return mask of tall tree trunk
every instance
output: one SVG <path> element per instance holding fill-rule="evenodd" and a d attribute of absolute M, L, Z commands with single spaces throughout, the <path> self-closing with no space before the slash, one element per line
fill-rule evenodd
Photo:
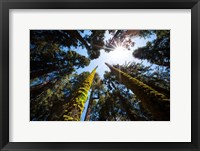
<path fill-rule="evenodd" d="M 85 121 L 89 121 L 90 119 L 90 115 L 93 101 L 93 97 L 94 89 L 91 90 L 91 91 L 89 100 L 87 110 L 85 117 Z"/>
<path fill-rule="evenodd" d="M 44 81 L 44 82 L 38 85 L 30 87 L 30 98 L 31 100 L 36 97 L 44 91 L 48 89 L 53 83 L 55 81 L 51 82 L 53 81 Z"/>
<path fill-rule="evenodd" d="M 65 32 L 66 32 L 72 37 L 78 40 L 85 46 L 87 50 L 90 50 L 90 47 L 87 43 L 82 37 L 77 30 L 65 30 Z"/>
<path fill-rule="evenodd" d="M 115 122 L 117 119 L 116 118 L 116 114 L 114 108 L 114 101 L 116 101 L 112 98 L 111 97 L 110 102 L 111 100 L 110 107 L 111 114 Z"/>
<path fill-rule="evenodd" d="M 120 99 L 120 103 L 123 109 L 124 109 L 128 116 L 131 121 L 135 121 L 139 120 L 137 117 L 136 113 L 134 112 L 133 108 L 128 101 L 128 100 L 125 99 L 120 93 L 121 92 L 117 92 L 117 94 L 116 94 L 119 98 Z"/>
<path fill-rule="evenodd" d="M 31 72 L 30 75 L 30 79 L 33 79 L 44 75 L 50 73 L 54 71 L 56 71 L 61 70 L 57 68 L 59 67 L 52 67 L 50 68 L 44 68 L 43 70 L 39 70 Z"/>
<path fill-rule="evenodd" d="M 152 114 L 155 118 L 157 120 L 170 120 L 170 102 L 168 98 L 164 95 L 161 93 L 160 93 L 149 86 L 125 73 L 117 69 L 106 63 L 106 64 L 110 69 L 112 73 L 116 75 L 117 78 L 119 78 L 119 82 L 123 83 L 126 87 L 132 90 L 135 94 L 141 101 L 146 109 L 148 109 Z"/>
<path fill-rule="evenodd" d="M 42 86 L 42 92 L 36 96 L 35 97 L 35 98 L 30 101 L 30 114 L 31 120 L 35 119 L 40 120 L 45 120 L 45 116 L 47 119 L 48 120 L 58 120 L 58 117 L 57 119 L 53 119 L 51 115 L 53 113 L 55 113 L 60 111 L 59 108 L 64 104 L 64 100 L 56 99 L 50 99 L 56 96 L 59 90 L 59 89 L 63 89 L 66 84 L 62 82 L 67 80 L 66 79 L 66 78 L 69 79 L 69 77 L 67 74 L 63 77 L 58 77 L 53 80 L 46 85 Z M 56 85 L 59 85 L 59 87 L 56 87 Z M 41 89 L 39 88 L 37 91 L 38 91 Z M 56 110 L 53 109 L 56 108 Z M 45 112 L 48 111 L 48 113 Z"/>
<path fill-rule="evenodd" d="M 112 81 L 111 84 L 115 90 L 116 92 L 116 96 L 119 97 L 120 103 L 120 104 L 127 114 L 129 118 L 131 121 L 135 121 L 138 120 L 138 119 L 134 111 L 132 106 L 131 105 L 129 101 L 128 103 L 128 100 L 122 96 L 119 90 Z"/>
<path fill-rule="evenodd" d="M 65 70 L 60 69 L 62 70 L 60 70 L 58 75 L 52 79 L 47 81 L 45 81 L 42 83 L 38 85 L 30 87 L 30 95 L 31 95 L 30 99 L 33 100 L 39 95 L 43 92 L 50 88 L 51 90 L 52 88 L 55 84 L 55 83 L 60 81 L 63 77 L 63 76 L 68 75 L 69 75 L 72 73 Z"/>
<path fill-rule="evenodd" d="M 83 111 L 86 100 L 87 102 L 88 93 L 92 84 L 94 76 L 96 72 L 96 71 L 97 66 L 91 73 L 83 82 L 82 84 L 73 95 L 72 99 L 67 103 L 63 106 L 64 110 L 63 116 L 61 120 L 72 121 L 80 121 L 81 115 Z"/>
<path fill-rule="evenodd" d="M 49 73 L 55 72 L 55 71 L 59 72 L 59 74 L 63 76 L 63 73 L 67 74 L 71 74 L 73 71 L 73 69 L 69 67 L 65 66 L 60 66 L 62 67 L 57 68 L 59 67 L 45 68 L 44 70 L 40 70 L 34 71 L 30 73 L 30 79 L 33 79 L 38 77 L 43 76 Z"/>

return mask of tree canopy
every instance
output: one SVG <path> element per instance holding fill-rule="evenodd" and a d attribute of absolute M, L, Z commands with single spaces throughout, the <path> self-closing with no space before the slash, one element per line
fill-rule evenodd
<path fill-rule="evenodd" d="M 151 120 L 163 121 L 170 120 L 170 30 L 30 30 L 30 120 L 33 121 L 153 121 Z"/>

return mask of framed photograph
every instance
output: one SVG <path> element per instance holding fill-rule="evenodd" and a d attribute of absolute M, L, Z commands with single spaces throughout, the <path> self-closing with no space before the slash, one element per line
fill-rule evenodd
<path fill-rule="evenodd" d="M 163 150 L 200 150 L 199 137 L 199 98 L 198 94 L 199 84 L 199 50 L 200 22 L 199 18 L 200 12 L 200 0 L 176 0 L 172 1 L 166 0 L 153 0 L 149 1 L 143 0 L 94 1 L 44 0 L 1 0 L 0 5 L 1 14 L 0 23 L 1 31 L 0 48 L 0 106 L 1 134 L 0 147 L 2 151 L 11 150 L 114 150 L 142 150 L 146 151 L 156 149 Z"/>

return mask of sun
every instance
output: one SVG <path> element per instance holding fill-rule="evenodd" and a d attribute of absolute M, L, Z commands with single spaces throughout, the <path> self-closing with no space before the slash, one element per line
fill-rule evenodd
<path fill-rule="evenodd" d="M 126 60 L 132 55 L 130 54 L 131 52 L 125 48 L 121 46 L 117 46 L 114 50 L 109 52 L 108 64 L 110 62 L 112 64 L 116 64 L 120 63 L 119 64 L 125 61 Z"/>
<path fill-rule="evenodd" d="M 119 53 L 121 51 L 125 50 L 125 48 L 121 46 L 118 46 L 113 50 L 117 52 L 115 53 Z"/>

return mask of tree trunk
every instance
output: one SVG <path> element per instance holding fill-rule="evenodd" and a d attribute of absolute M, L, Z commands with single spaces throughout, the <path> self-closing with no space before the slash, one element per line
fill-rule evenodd
<path fill-rule="evenodd" d="M 168 98 L 164 95 L 161 93 L 160 93 L 149 86 L 125 73 L 117 69 L 106 63 L 106 64 L 110 69 L 112 73 L 116 75 L 116 77 L 122 79 L 118 81 L 120 82 L 133 91 L 138 98 L 140 99 L 143 104 L 145 108 L 149 110 L 155 118 L 157 120 L 166 120 L 166 121 L 170 120 L 170 102 Z"/>
<path fill-rule="evenodd" d="M 52 82 L 48 81 L 44 81 L 44 82 L 38 85 L 34 86 L 30 88 L 30 99 L 32 99 L 39 95 L 40 94 L 44 91 L 50 86 Z"/>
<path fill-rule="evenodd" d="M 39 70 L 31 72 L 30 75 L 30 79 L 33 79 L 44 75 L 50 73 L 54 71 L 56 71 L 60 70 L 60 69 L 56 67 L 51 67 L 53 68 L 44 68 L 43 70 Z"/>
<path fill-rule="evenodd" d="M 88 44 L 87 43 L 78 32 L 77 30 L 65 30 L 65 32 L 66 32 L 72 37 L 78 40 L 85 46 L 87 50 L 90 50 L 90 48 Z"/>
<path fill-rule="evenodd" d="M 137 121 L 138 119 L 136 115 L 136 113 L 134 113 L 133 107 L 132 107 L 128 101 L 128 100 L 125 99 L 120 93 L 119 91 L 116 95 L 119 97 L 120 101 L 120 103 L 123 109 L 124 109 L 128 116 L 131 121 Z"/>
<path fill-rule="evenodd" d="M 61 120 L 72 121 L 80 121 L 81 115 L 83 111 L 86 100 L 87 102 L 88 93 L 92 84 L 94 76 L 96 72 L 96 71 L 97 66 L 91 73 L 83 82 L 81 86 L 75 91 L 71 100 L 63 106 L 64 110 L 63 116 Z"/>

